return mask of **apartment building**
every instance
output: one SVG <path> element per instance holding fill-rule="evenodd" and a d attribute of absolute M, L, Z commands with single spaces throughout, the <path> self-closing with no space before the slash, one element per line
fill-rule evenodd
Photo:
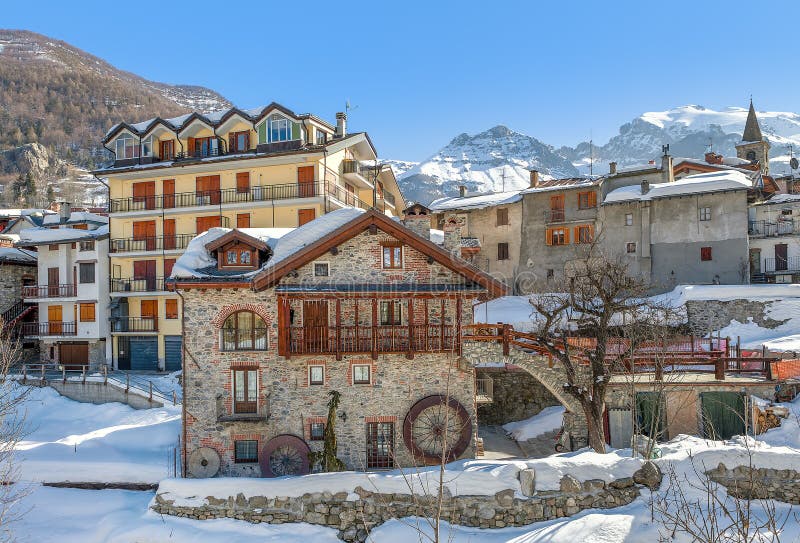
<path fill-rule="evenodd" d="M 59 213 L 45 215 L 43 226 L 20 231 L 17 246 L 21 248 L 36 249 L 38 282 L 23 287 L 22 294 L 25 304 L 37 306 L 38 320 L 22 323 L 22 332 L 26 339 L 39 341 L 41 361 L 46 364 L 63 366 L 69 369 L 97 369 L 110 361 L 108 309 L 108 218 L 88 212 L 71 211 L 69 204 L 61 204 Z"/>
<path fill-rule="evenodd" d="M 258 228 L 295 228 L 333 210 L 347 207 L 374 208 L 394 216 L 405 206 L 391 168 L 378 165 L 376 150 L 366 132 L 348 134 L 345 113 L 337 113 L 335 126 L 311 114 L 297 114 L 275 102 L 269 106 L 247 110 L 233 109 L 206 114 L 194 113 L 171 119 L 154 119 L 136 124 L 120 123 L 110 130 L 102 142 L 114 156 L 114 164 L 94 173 L 107 178 L 110 189 L 110 270 L 111 312 L 114 364 L 121 369 L 180 369 L 182 304 L 179 296 L 164 289 L 164 280 L 171 275 L 172 267 L 194 236 L 215 227 Z"/>
<path fill-rule="evenodd" d="M 752 204 L 749 209 L 749 266 L 752 283 L 800 283 L 800 221 L 796 220 L 800 213 L 800 194 L 788 193 L 790 194 L 776 194 L 769 199 Z"/>

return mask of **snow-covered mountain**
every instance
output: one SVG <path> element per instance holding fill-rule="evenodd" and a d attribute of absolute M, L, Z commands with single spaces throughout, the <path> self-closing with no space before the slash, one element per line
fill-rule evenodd
<path fill-rule="evenodd" d="M 620 127 L 619 133 L 604 144 L 591 146 L 587 141 L 572 147 L 555 148 L 537 139 L 500 125 L 476 135 L 461 134 L 430 158 L 409 168 L 410 162 L 391 161 L 407 199 L 427 203 L 440 196 L 457 194 L 459 185 L 465 185 L 469 191 L 491 192 L 526 187 L 529 179 L 528 169 L 537 168 L 544 177 L 566 177 L 590 173 L 590 156 L 594 175 L 608 173 L 608 162 L 615 161 L 622 167 L 645 163 L 660 156 L 663 144 L 669 144 L 671 154 L 676 157 L 702 158 L 709 147 L 723 156 L 736 156 L 735 145 L 740 142 L 747 115 L 747 108 L 736 107 L 714 110 L 695 105 L 688 105 L 665 111 L 645 113 Z M 762 132 L 771 143 L 770 164 L 772 173 L 779 175 L 789 172 L 789 145 L 794 145 L 795 155 L 800 154 L 800 115 L 792 112 L 764 112 L 757 112 Z"/>
<path fill-rule="evenodd" d="M 564 156 L 556 152 L 553 147 L 531 137 L 499 125 L 476 135 L 461 134 L 434 155 L 401 174 L 401 186 L 407 199 L 427 203 L 439 197 L 457 192 L 458 185 L 465 185 L 468 191 L 487 192 L 507 190 L 526 187 L 529 183 L 529 169 L 536 168 L 546 177 L 564 177 L 577 175 L 578 171 Z"/>

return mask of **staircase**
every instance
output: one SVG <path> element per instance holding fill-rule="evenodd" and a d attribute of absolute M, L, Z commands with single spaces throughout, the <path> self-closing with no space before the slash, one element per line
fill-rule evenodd
<path fill-rule="evenodd" d="M 33 312 L 37 309 L 36 305 L 26 304 L 23 300 L 19 300 L 12 306 L 0 315 L 3 329 L 8 330 L 13 330 L 25 317 Z"/>

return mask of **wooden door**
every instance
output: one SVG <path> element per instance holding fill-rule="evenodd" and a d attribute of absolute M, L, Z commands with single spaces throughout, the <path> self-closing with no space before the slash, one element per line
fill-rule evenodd
<path fill-rule="evenodd" d="M 160 142 L 160 156 L 162 160 L 169 160 L 174 158 L 174 140 L 165 140 Z"/>
<path fill-rule="evenodd" d="M 315 353 L 327 352 L 328 324 L 328 305 L 327 301 L 303 301 L 303 323 L 306 352 Z"/>
<path fill-rule="evenodd" d="M 156 248 L 156 224 L 154 220 L 149 221 L 137 221 L 133 223 L 133 240 L 140 243 L 134 243 L 134 250 L 141 250 L 154 251 Z"/>
<path fill-rule="evenodd" d="M 218 216 L 202 217 L 196 217 L 196 234 L 200 234 L 214 227 L 221 227 L 221 217 L 217 215 Z"/>
<path fill-rule="evenodd" d="M 775 271 L 783 271 L 788 269 L 788 244 L 776 244 L 774 248 L 775 254 Z"/>
<path fill-rule="evenodd" d="M 155 181 L 150 181 L 148 182 L 138 182 L 133 184 L 133 200 L 134 204 L 140 204 L 134 206 L 134 209 L 155 209 Z"/>
<path fill-rule="evenodd" d="M 564 221 L 564 195 L 555 195 L 550 197 L 550 217 L 551 221 Z"/>
<path fill-rule="evenodd" d="M 311 208 L 312 209 L 298 209 L 298 226 L 301 226 L 315 219 L 316 214 L 315 209 Z"/>
<path fill-rule="evenodd" d="M 172 272 L 173 267 L 176 261 L 176 259 L 172 258 L 165 258 L 163 262 L 164 273 L 164 277 L 166 278 L 170 276 Z"/>
<path fill-rule="evenodd" d="M 297 177 L 299 188 L 299 197 L 311 197 L 315 196 L 314 170 L 314 166 L 304 166 L 302 167 L 298 167 L 297 172 Z"/>
<path fill-rule="evenodd" d="M 156 260 L 143 260 L 139 261 L 134 261 L 133 265 L 134 275 L 134 281 L 137 291 L 155 291 L 157 286 L 156 273 Z"/>
<path fill-rule="evenodd" d="M 88 365 L 89 359 L 88 343 L 76 344 L 61 343 L 63 344 L 59 344 L 59 363 L 64 366 L 68 370 L 81 370 Z"/>
<path fill-rule="evenodd" d="M 153 331 L 157 330 L 156 323 L 158 316 L 158 300 L 141 300 L 140 313 L 142 320 L 142 324 L 141 331 Z"/>
<path fill-rule="evenodd" d="M 162 189 L 163 199 L 163 208 L 167 209 L 175 207 L 175 179 L 168 179 L 163 181 Z"/>
<path fill-rule="evenodd" d="M 721 392 L 704 392 L 700 394 L 703 430 L 703 436 L 712 439 L 729 439 L 735 435 L 743 435 L 745 430 L 744 419 L 744 398 L 741 393 L 735 392 L 719 391 Z"/>
<path fill-rule="evenodd" d="M 176 219 L 164 219 L 163 224 L 163 250 L 171 250 L 176 249 Z"/>
<path fill-rule="evenodd" d="M 220 195 L 220 175 L 213 175 L 211 176 L 200 176 L 196 178 L 196 187 L 197 205 L 217 205 L 221 202 Z"/>
<path fill-rule="evenodd" d="M 61 305 L 52 305 L 48 307 L 48 326 L 47 335 L 60 335 L 63 329 L 62 324 L 63 314 Z"/>
<path fill-rule="evenodd" d="M 48 268 L 48 296 L 55 297 L 59 295 L 59 285 L 60 281 L 59 274 L 59 267 L 54 267 L 52 268 Z"/>

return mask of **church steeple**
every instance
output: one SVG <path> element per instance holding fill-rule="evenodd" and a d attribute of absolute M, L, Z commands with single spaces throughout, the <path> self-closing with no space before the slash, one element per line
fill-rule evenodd
<path fill-rule="evenodd" d="M 769 174 L 769 154 L 770 144 L 763 136 L 758 121 L 755 109 L 751 98 L 748 114 L 741 142 L 736 147 L 737 157 L 754 163 L 758 163 L 763 174 Z"/>
<path fill-rule="evenodd" d="M 763 138 L 754 107 L 753 102 L 751 97 L 749 110 L 742 138 L 742 141 L 750 142 L 763 141 Z"/>

